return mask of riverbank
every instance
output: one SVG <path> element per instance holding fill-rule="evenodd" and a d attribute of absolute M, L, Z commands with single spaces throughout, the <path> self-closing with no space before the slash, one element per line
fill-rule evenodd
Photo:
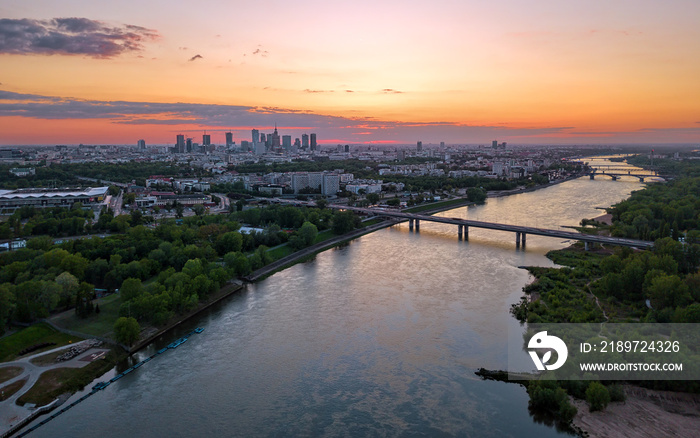
<path fill-rule="evenodd" d="M 579 429 L 585 431 L 585 436 L 592 438 L 616 438 L 620 437 L 639 438 L 655 438 L 664 436 L 683 437 L 692 438 L 697 437 L 700 429 L 700 396 L 696 394 L 691 394 L 652 390 L 624 384 L 626 402 L 614 402 L 608 405 L 605 410 L 591 413 L 585 401 L 572 399 L 573 403 L 579 410 L 572 423 Z"/>
<path fill-rule="evenodd" d="M 518 188 L 510 190 L 495 191 L 491 191 L 487 192 L 487 198 L 495 198 L 530 192 L 549 187 L 573 180 L 583 177 L 586 174 L 581 173 L 559 180 L 552 181 L 546 184 L 542 184 L 527 188 Z"/>
<path fill-rule="evenodd" d="M 160 328 L 150 327 L 143 330 L 145 338 L 139 340 L 137 344 L 128 349 L 128 353 L 131 354 L 147 346 L 159 337 L 182 324 L 198 314 L 233 294 L 244 289 L 245 286 L 240 282 L 236 280 L 230 280 L 227 284 L 220 288 L 218 292 L 210 295 L 205 302 L 201 302 L 197 308 L 190 312 L 184 315 L 174 317 L 164 326 Z"/>
<path fill-rule="evenodd" d="M 242 279 L 246 281 L 251 282 L 255 282 L 297 263 L 308 259 L 316 254 L 346 242 L 378 230 L 384 228 L 398 224 L 406 220 L 388 219 L 381 222 L 361 228 L 355 230 L 349 233 L 332 238 L 308 247 L 287 256 L 281 258 L 257 270 Z M 448 202 L 438 203 L 434 206 L 428 204 L 429 209 L 421 210 L 419 213 L 429 215 L 474 204 L 475 203 L 463 198 L 460 202 L 454 202 L 455 200 Z M 412 212 L 411 208 L 403 211 Z"/>

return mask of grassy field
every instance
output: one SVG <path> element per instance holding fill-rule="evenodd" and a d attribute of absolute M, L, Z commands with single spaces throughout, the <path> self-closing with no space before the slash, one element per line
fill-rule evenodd
<path fill-rule="evenodd" d="M 4 401 L 10 397 L 14 394 L 26 384 L 27 378 L 20 380 L 11 384 L 2 387 L 0 395 L 0 401 Z"/>
<path fill-rule="evenodd" d="M 0 363 L 16 359 L 19 352 L 34 345 L 44 343 L 55 343 L 56 345 L 45 347 L 30 354 L 35 354 L 39 352 L 65 345 L 82 340 L 82 339 L 62 333 L 54 329 L 47 324 L 39 323 L 24 329 L 16 333 L 0 339 Z"/>
<path fill-rule="evenodd" d="M 51 321 L 58 326 L 70 330 L 95 336 L 110 337 L 113 330 L 113 326 L 119 315 L 119 310 L 121 303 L 120 294 L 113 294 L 93 301 L 100 307 L 100 314 L 93 314 L 84 319 L 77 317 L 73 311 L 68 311 L 57 315 L 51 318 Z"/>
<path fill-rule="evenodd" d="M 46 371 L 42 374 L 35 385 L 18 399 L 18 404 L 33 403 L 39 406 L 49 403 L 61 394 L 68 392 L 72 393 L 82 389 L 96 378 L 115 366 L 118 360 L 124 357 L 124 353 L 116 353 L 113 349 L 102 359 L 97 360 L 82 368 L 58 368 Z"/>
<path fill-rule="evenodd" d="M 403 212 L 412 213 L 417 213 L 423 211 L 452 206 L 465 203 L 465 199 L 460 198 L 439 202 L 433 202 L 402 210 Z"/>
<path fill-rule="evenodd" d="M 4 367 L 0 369 L 0 383 L 7 381 L 19 375 L 23 372 L 23 368 L 19 367 Z"/>

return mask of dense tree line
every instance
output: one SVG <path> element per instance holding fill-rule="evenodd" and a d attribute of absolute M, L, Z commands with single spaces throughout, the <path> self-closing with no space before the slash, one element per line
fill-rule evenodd
<path fill-rule="evenodd" d="M 683 175 L 668 183 L 650 185 L 610 209 L 614 221 L 611 230 L 614 235 L 634 238 L 655 239 L 653 251 L 634 251 L 628 248 L 616 248 L 613 254 L 590 253 L 568 250 L 551 252 L 547 255 L 565 268 L 530 268 L 537 279 L 523 290 L 534 299 L 525 299 L 512 307 L 512 312 L 520 321 L 537 322 L 605 322 L 601 307 L 606 311 L 609 321 L 694 323 L 700 321 L 700 187 L 699 164 L 675 161 L 669 168 L 680 169 Z M 617 385 L 605 386 L 598 382 L 576 381 L 545 382 L 531 382 L 527 385 L 531 405 L 547 410 L 566 423 L 573 415 L 567 401 L 566 393 L 588 401 L 591 411 L 602 409 L 611 401 L 624 400 L 624 392 Z M 697 392 L 700 388 L 697 382 L 673 381 L 644 381 L 637 384 L 657 389 Z"/>
<path fill-rule="evenodd" d="M 331 229 L 337 233 L 345 233 L 360 225 L 359 220 L 352 212 L 336 212 L 326 209 L 272 205 L 264 208 L 255 208 L 227 215 L 203 215 L 184 218 L 179 225 L 174 219 L 165 219 L 152 229 L 140 224 L 150 218 L 124 214 L 114 218 L 110 212 L 103 212 L 96 224 L 88 225 L 93 213 L 81 209 L 21 210 L 0 226 L 14 231 L 15 226 L 25 230 L 31 223 L 36 228 L 46 228 L 45 222 L 79 218 L 86 230 L 107 227 L 119 233 L 103 238 L 82 238 L 54 244 L 54 237 L 44 236 L 29 239 L 26 248 L 0 253 L 0 331 L 11 321 L 27 322 L 46 317 L 52 312 L 73 308 L 80 317 L 96 311 L 92 304 L 95 288 L 111 291 L 121 289 L 122 299 L 121 315 L 157 325 L 162 324 L 174 315 L 191 309 L 234 276 L 243 276 L 273 261 L 268 248 L 288 242 L 293 249 L 299 249 L 314 243 L 319 230 Z M 259 232 L 239 233 L 240 223 L 264 228 Z M 60 228 L 48 229 L 47 234 L 60 233 Z M 111 227 L 115 222 L 119 225 L 116 230 Z"/>

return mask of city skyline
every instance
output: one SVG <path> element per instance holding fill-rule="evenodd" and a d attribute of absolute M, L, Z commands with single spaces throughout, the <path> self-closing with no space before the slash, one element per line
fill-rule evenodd
<path fill-rule="evenodd" d="M 488 144 L 495 137 L 512 144 L 698 143 L 700 128 L 700 29 L 696 25 L 700 4 L 688 1 L 599 4 L 545 1 L 533 6 L 499 0 L 486 5 L 469 2 L 360 2 L 342 6 L 313 1 L 218 4 L 210 1 L 170 8 L 160 2 L 101 4 L 79 0 L 59 4 L 45 0 L 7 1 L 0 9 L 0 103 L 0 144 L 132 144 L 139 138 L 150 144 L 172 144 L 177 133 L 211 132 L 213 143 L 224 144 L 224 133 L 230 131 L 237 140 L 248 138 L 253 127 L 265 132 L 275 124 L 294 138 L 317 131 L 321 144 L 353 143 L 415 144 L 418 139 L 428 143 Z"/>

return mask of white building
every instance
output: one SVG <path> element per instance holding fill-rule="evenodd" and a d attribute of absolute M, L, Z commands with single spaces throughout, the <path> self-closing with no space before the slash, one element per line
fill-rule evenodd
<path fill-rule="evenodd" d="M 24 206 L 31 206 L 36 208 L 69 207 L 76 203 L 80 203 L 85 207 L 96 207 L 101 206 L 107 195 L 108 187 L 95 187 L 97 188 L 76 189 L 72 190 L 62 189 L 55 189 L 35 188 L 11 190 L 0 190 L 0 212 L 5 213 L 9 213 Z"/>

